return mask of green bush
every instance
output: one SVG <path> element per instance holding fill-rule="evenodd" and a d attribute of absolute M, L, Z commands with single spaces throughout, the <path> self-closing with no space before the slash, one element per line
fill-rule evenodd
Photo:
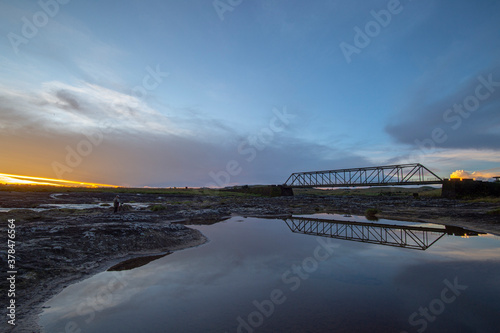
<path fill-rule="evenodd" d="M 150 210 L 153 211 L 160 211 L 165 210 L 168 208 L 163 205 L 159 204 L 155 205 L 154 205 L 150 207 Z"/>
<path fill-rule="evenodd" d="M 375 208 L 370 208 L 365 211 L 365 216 L 368 217 L 372 217 L 381 212 L 379 209 Z"/>

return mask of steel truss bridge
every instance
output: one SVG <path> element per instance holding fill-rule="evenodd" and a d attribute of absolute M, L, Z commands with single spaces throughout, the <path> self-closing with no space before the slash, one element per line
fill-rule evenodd
<path fill-rule="evenodd" d="M 420 250 L 425 250 L 435 243 L 445 235 L 452 235 L 465 237 L 472 236 L 476 236 L 480 233 L 457 227 L 447 226 L 440 228 L 413 226 L 383 224 L 377 223 L 346 221 L 298 217 L 285 218 L 285 222 L 292 232 L 333 238 L 337 239 L 405 248 Z"/>
<path fill-rule="evenodd" d="M 286 181 L 284 185 L 290 187 L 298 188 L 317 187 L 340 187 L 363 186 L 411 185 L 436 184 L 442 184 L 443 180 L 427 168 L 421 164 L 416 163 L 414 164 L 406 164 L 358 168 L 292 173 Z"/>

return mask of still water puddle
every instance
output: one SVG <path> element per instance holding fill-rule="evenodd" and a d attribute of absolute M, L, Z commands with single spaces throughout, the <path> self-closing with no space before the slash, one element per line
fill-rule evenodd
<path fill-rule="evenodd" d="M 102 272 L 86 280 L 68 287 L 48 302 L 39 322 L 48 332 L 364 332 L 498 332 L 500 321 L 498 296 L 500 292 L 500 237 L 437 225 L 383 220 L 374 222 L 358 217 L 318 214 L 285 219 L 233 218 L 213 225 L 190 226 L 201 231 L 211 241 L 201 246 L 173 253 L 140 267 L 129 270 Z"/>
<path fill-rule="evenodd" d="M 96 204 L 41 204 L 35 208 L 0 208 L 0 212 L 9 212 L 18 210 L 22 209 L 23 210 L 29 210 L 39 212 L 54 209 L 74 209 L 79 210 L 100 208 L 103 209 L 110 209 L 111 204 L 106 204 L 98 203 Z M 125 203 L 133 209 L 138 210 L 145 209 L 153 203 Z"/>

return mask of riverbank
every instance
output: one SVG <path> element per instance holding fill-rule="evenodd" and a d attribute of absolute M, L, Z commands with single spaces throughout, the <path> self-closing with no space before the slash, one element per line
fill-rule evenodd
<path fill-rule="evenodd" d="M 130 258 L 174 251 L 203 244 L 207 240 L 200 232 L 186 227 L 181 224 L 173 224 L 157 215 L 146 212 L 142 214 L 129 213 L 113 214 L 103 209 L 97 209 L 69 211 L 56 209 L 42 212 L 35 212 L 27 210 L 19 210 L 0 214 L 2 220 L 14 219 L 16 227 L 16 269 L 17 269 L 15 298 L 16 302 L 16 327 L 11 327 L 4 322 L 1 327 L 14 332 L 39 332 L 37 325 L 38 315 L 42 310 L 43 303 L 69 285 L 102 271 L 119 262 Z M 2 305 L 7 303 L 6 295 L 2 295 Z"/>
<path fill-rule="evenodd" d="M 18 209 L 0 213 L 2 232 L 6 232 L 7 219 L 16 219 L 16 263 L 18 272 L 16 301 L 19 306 L 16 315 L 16 328 L 13 332 L 37 332 L 36 320 L 44 302 L 68 285 L 111 267 L 120 261 L 134 257 L 168 252 L 203 244 L 206 240 L 202 234 L 183 225 L 203 223 L 214 223 L 232 215 L 247 216 L 283 216 L 319 213 L 346 213 L 354 215 L 363 215 L 367 209 L 378 209 L 377 217 L 400 220 L 440 223 L 459 226 L 477 231 L 500 235 L 500 216 L 488 213 L 497 210 L 500 204 L 493 202 L 471 202 L 428 197 L 414 198 L 410 196 L 369 196 L 353 195 L 335 196 L 305 195 L 271 198 L 233 195 L 229 196 L 210 195 L 141 193 L 121 193 L 120 197 L 125 204 L 120 212 L 113 214 L 110 204 L 116 194 L 109 192 L 75 192 L 63 193 L 41 192 L 1 192 L 0 208 L 30 208 L 34 210 Z M 76 204 L 94 207 L 86 209 L 66 208 Z M 6 245 L 2 245 L 2 261 L 6 256 Z M 2 295 L 2 304 L 6 304 L 6 295 Z"/>

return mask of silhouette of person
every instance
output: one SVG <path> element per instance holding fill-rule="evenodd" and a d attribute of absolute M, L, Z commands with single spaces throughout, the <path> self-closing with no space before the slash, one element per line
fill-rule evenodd
<path fill-rule="evenodd" d="M 118 195 L 114 198 L 113 203 L 114 208 L 114 212 L 115 214 L 118 210 L 120 205 L 120 202 L 119 195 Z"/>

